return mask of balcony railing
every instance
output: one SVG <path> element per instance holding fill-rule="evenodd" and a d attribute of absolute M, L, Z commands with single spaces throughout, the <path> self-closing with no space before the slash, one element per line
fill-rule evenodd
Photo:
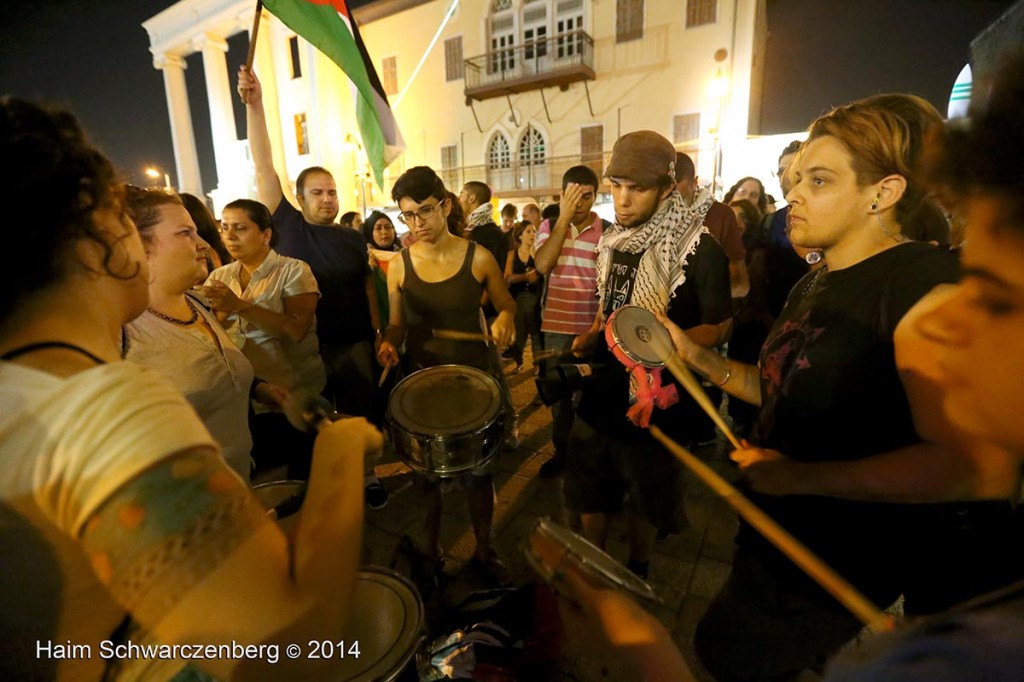
<path fill-rule="evenodd" d="M 481 181 L 487 183 L 493 191 L 505 197 L 554 195 L 561 192 L 561 177 L 571 166 L 582 165 L 590 166 L 600 179 L 610 153 L 607 152 L 589 155 L 573 155 L 547 158 L 541 161 L 510 161 L 507 165 L 489 166 L 484 165 L 439 169 L 438 173 L 444 182 L 447 188 L 456 192 L 468 181 Z"/>
<path fill-rule="evenodd" d="M 552 86 L 566 86 L 572 82 L 595 79 L 593 39 L 584 31 L 572 31 L 537 41 L 531 41 L 519 46 L 504 48 L 465 60 L 465 94 L 467 98 L 482 100 Z"/>

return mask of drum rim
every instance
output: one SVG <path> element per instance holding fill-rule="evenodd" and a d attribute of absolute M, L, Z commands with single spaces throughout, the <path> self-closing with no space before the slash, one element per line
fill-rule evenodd
<path fill-rule="evenodd" d="M 609 318 L 607 326 L 614 341 L 614 347 L 617 348 L 631 360 L 648 368 L 657 368 L 666 366 L 668 360 L 651 360 L 641 356 L 623 344 L 623 338 L 617 331 L 616 320 L 620 311 L 628 309 L 637 309 L 647 314 L 654 323 L 651 327 L 657 333 L 664 332 L 670 348 L 672 344 L 671 337 L 667 330 L 658 322 L 654 313 L 636 304 L 626 304 L 616 309 Z"/>
<path fill-rule="evenodd" d="M 375 565 L 366 565 L 359 568 L 357 582 L 367 576 L 372 575 L 383 576 L 389 578 L 403 586 L 413 598 L 412 602 L 415 607 L 414 613 L 406 613 L 407 622 L 415 615 L 415 625 L 411 632 L 410 644 L 408 650 L 394 660 L 391 666 L 385 670 L 376 672 L 375 680 L 393 680 L 396 674 L 404 669 L 416 656 L 426 638 L 426 628 L 425 607 L 422 596 L 414 583 L 405 576 L 394 570 L 386 567 Z M 349 676 L 346 680 L 366 679 L 367 674 L 375 672 L 374 668 L 387 660 L 387 656 L 372 663 L 366 668 L 355 672 L 359 677 Z M 388 652 L 393 651 L 395 646 L 401 640 L 396 638 Z M 393 584 L 383 583 L 392 588 Z M 407 631 L 403 629 L 402 634 Z"/>
<path fill-rule="evenodd" d="M 388 408 L 385 416 L 388 423 L 407 433 L 418 437 L 432 439 L 453 439 L 477 435 L 492 427 L 502 414 L 501 395 L 501 389 L 499 381 L 489 373 L 473 366 L 449 363 L 420 369 L 408 375 L 396 384 L 388 398 Z M 471 431 L 466 430 L 450 433 L 439 434 L 435 432 L 423 431 L 419 426 L 413 427 L 403 424 L 395 413 L 393 406 L 399 396 L 402 385 L 421 374 L 436 372 L 442 369 L 455 370 L 459 373 L 474 375 L 484 380 L 494 392 L 496 399 L 494 413 L 480 426 Z"/>
<path fill-rule="evenodd" d="M 530 533 L 531 537 L 536 533 L 558 541 L 560 535 L 570 535 L 572 540 L 580 542 L 600 555 L 606 556 L 613 565 L 622 569 L 618 575 L 605 567 L 596 564 L 562 541 L 563 558 L 573 557 L 581 571 L 595 578 L 611 583 L 615 588 L 653 603 L 659 603 L 660 599 L 649 582 L 638 577 L 627 568 L 581 535 L 547 517 L 541 517 L 536 520 Z M 532 554 L 527 543 L 525 554 L 528 562 L 539 573 L 543 575 L 539 559 Z M 543 568 L 550 570 L 552 568 L 544 565 Z"/>

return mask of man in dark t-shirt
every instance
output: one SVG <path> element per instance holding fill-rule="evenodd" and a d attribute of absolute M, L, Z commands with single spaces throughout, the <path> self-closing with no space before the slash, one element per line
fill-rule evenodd
<path fill-rule="evenodd" d="M 688 206 L 674 186 L 675 149 L 668 140 L 654 132 L 642 131 L 625 135 L 616 143 L 606 174 L 611 184 L 617 223 L 606 229 L 598 246 L 598 291 L 602 305 L 593 329 L 577 338 L 572 347 L 578 351 L 592 347 L 593 376 L 584 383 L 575 423 L 569 438 L 565 490 L 568 506 L 580 514 L 584 537 L 602 548 L 607 536 L 608 515 L 619 511 L 628 492 L 632 514 L 629 568 L 644 578 L 656 534 L 679 532 L 683 523 L 679 464 L 648 432 L 626 417 L 631 404 L 639 399 L 628 372 L 614 357 L 600 327 L 623 305 L 637 305 L 653 313 L 667 315 L 703 346 L 714 346 L 724 337 L 732 311 L 727 257 L 702 224 L 712 199 L 705 190 Z M 685 445 L 692 439 L 692 423 L 700 408 L 679 388 L 680 401 L 665 409 L 655 409 L 649 421 Z M 665 372 L 662 383 L 673 383 Z"/>
<path fill-rule="evenodd" d="M 285 191 L 274 166 L 260 84 L 251 70 L 243 66 L 239 73 L 239 92 L 246 103 L 249 143 L 255 167 L 258 199 L 271 210 L 278 253 L 308 262 L 322 294 L 317 304 L 317 331 L 328 380 L 325 393 L 339 412 L 365 416 L 379 426 L 383 424 L 383 414 L 377 399 L 375 348 L 381 341 L 381 323 L 378 312 L 375 285 L 370 271 L 365 241 L 359 232 L 335 225 L 339 207 L 335 182 L 330 172 L 321 167 L 306 168 L 296 178 L 297 209 L 285 199 Z M 368 477 L 367 501 L 373 509 L 383 505 L 387 498 L 375 476 Z"/>

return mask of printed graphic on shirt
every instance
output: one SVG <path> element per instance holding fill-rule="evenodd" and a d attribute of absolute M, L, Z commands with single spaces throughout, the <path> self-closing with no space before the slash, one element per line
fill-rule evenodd
<path fill-rule="evenodd" d="M 609 271 L 609 284 L 603 312 L 606 319 L 618 308 L 629 303 L 631 299 L 639 264 L 644 253 L 632 254 L 613 250 L 611 265 Z"/>

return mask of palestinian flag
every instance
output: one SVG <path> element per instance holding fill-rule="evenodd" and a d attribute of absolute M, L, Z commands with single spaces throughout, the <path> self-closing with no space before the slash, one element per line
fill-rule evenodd
<path fill-rule="evenodd" d="M 264 6 L 282 22 L 336 63 L 349 78 L 355 87 L 357 120 L 364 149 L 378 186 L 383 189 L 383 170 L 406 148 L 381 83 L 345 0 L 263 0 Z"/>

